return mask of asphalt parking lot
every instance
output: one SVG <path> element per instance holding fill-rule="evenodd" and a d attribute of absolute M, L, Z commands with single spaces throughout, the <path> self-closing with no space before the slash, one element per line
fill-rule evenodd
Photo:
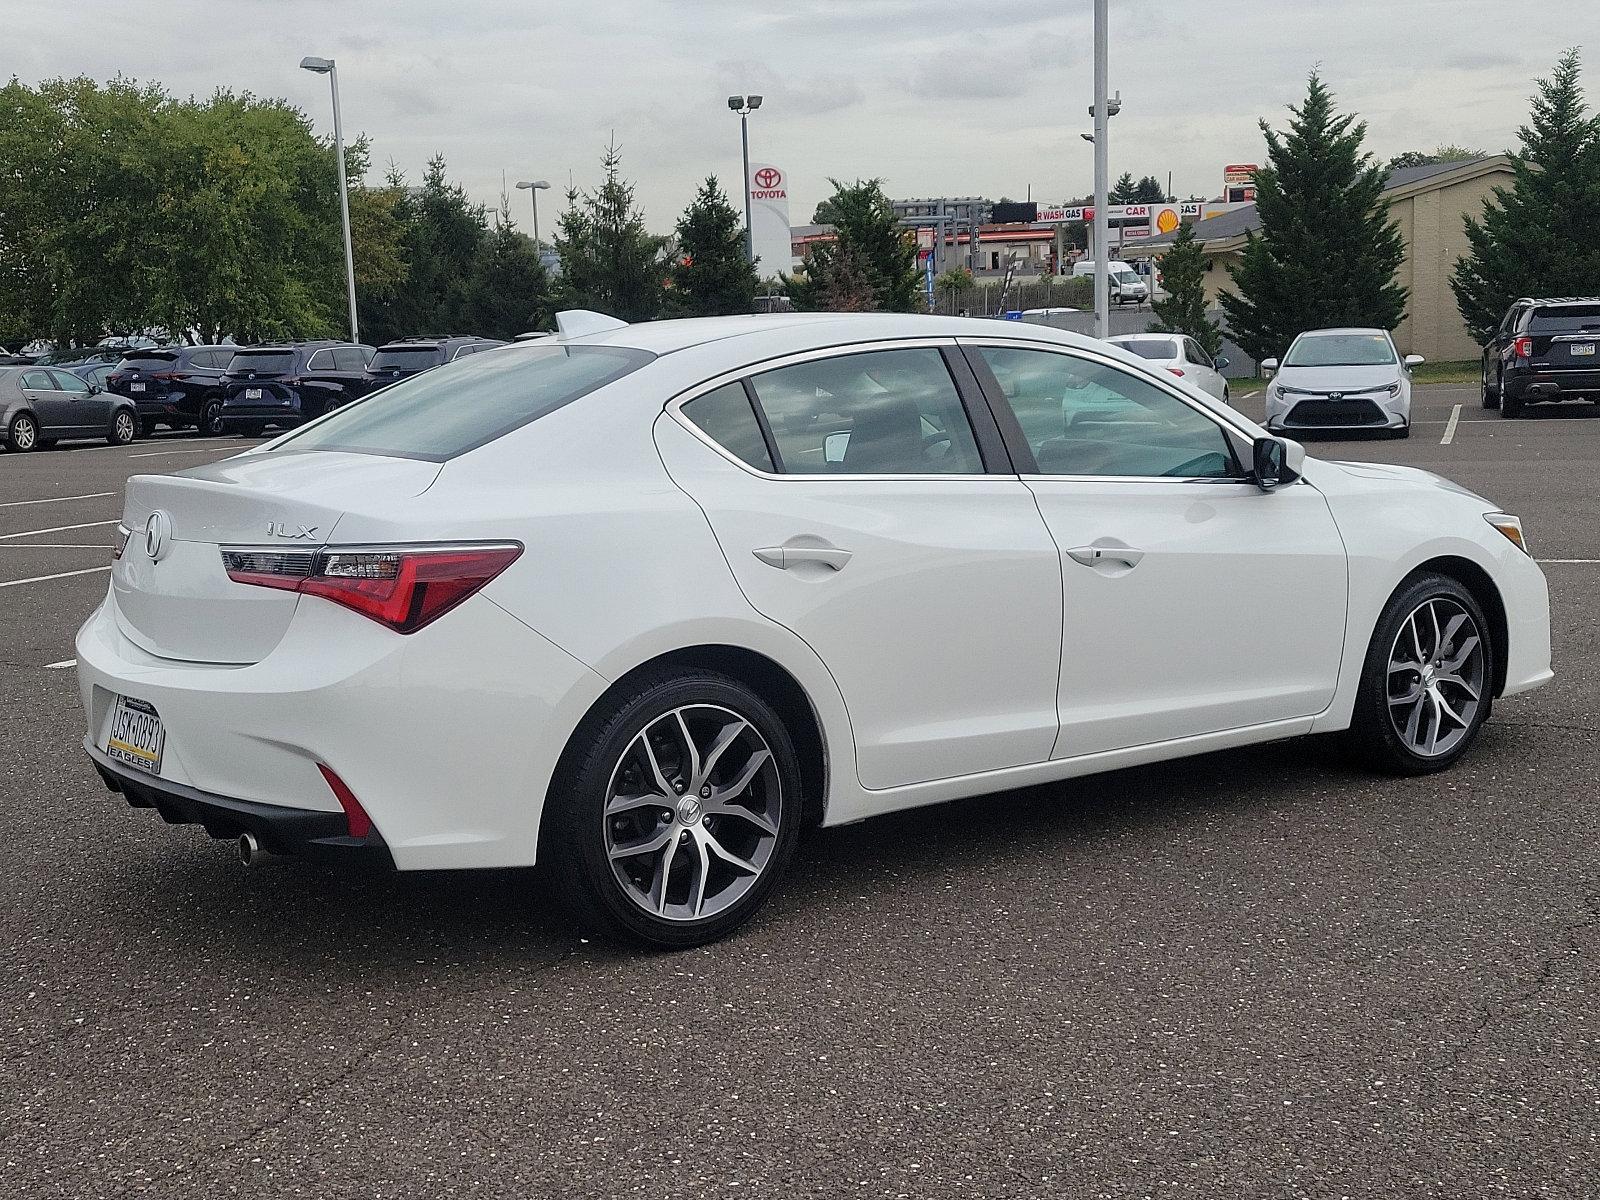
<path fill-rule="evenodd" d="M 100 597 L 125 478 L 225 457 L 241 443 L 178 438 L 0 456 L 0 719 L 8 763 L 0 789 L 0 1196 L 566 1196 L 1579 1197 L 1600 1194 L 1600 615 L 1600 411 L 1578 407 L 1511 423 L 1478 408 L 1476 388 L 1420 388 L 1411 440 L 1311 442 L 1312 454 L 1413 463 L 1453 477 L 1521 515 L 1551 583 L 1557 682 L 1498 706 L 1478 745 L 1452 773 L 1409 782 L 1367 777 L 1317 743 L 1293 742 L 947 805 L 811 835 L 774 903 L 728 943 L 659 956 L 579 941 L 560 921 L 539 872 L 353 876 L 295 864 L 251 873 L 194 827 L 170 828 L 105 791 L 82 754 L 71 635 Z M 1294 654 L 1293 613 L 1264 640 Z"/>

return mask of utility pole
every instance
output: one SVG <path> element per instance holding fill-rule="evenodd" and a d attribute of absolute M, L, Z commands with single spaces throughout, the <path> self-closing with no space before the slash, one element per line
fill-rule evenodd
<path fill-rule="evenodd" d="M 1093 18 L 1094 64 L 1094 102 L 1092 112 L 1094 123 L 1094 181 L 1095 203 L 1093 234 L 1095 253 L 1094 287 L 1095 337 L 1105 339 L 1109 333 L 1109 223 L 1108 216 L 1109 188 L 1108 129 L 1109 125 L 1108 36 L 1108 0 L 1094 0 Z"/>

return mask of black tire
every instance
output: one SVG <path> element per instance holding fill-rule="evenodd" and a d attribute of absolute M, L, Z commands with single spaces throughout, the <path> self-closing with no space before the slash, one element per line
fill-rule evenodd
<path fill-rule="evenodd" d="M 222 406 L 220 401 L 214 400 L 207 403 L 201 413 L 200 419 L 195 428 L 195 435 L 205 437 L 218 437 L 224 434 L 221 418 Z"/>
<path fill-rule="evenodd" d="M 37 449 L 40 443 L 38 423 L 32 413 L 22 412 L 14 416 L 7 430 L 6 442 L 8 449 L 14 452 L 25 453 Z"/>
<path fill-rule="evenodd" d="M 1482 408 L 1489 410 L 1499 409 L 1501 405 L 1500 393 L 1498 387 L 1491 387 L 1486 369 L 1482 378 L 1480 399 Z"/>
<path fill-rule="evenodd" d="M 1500 399 L 1500 414 L 1503 419 L 1516 419 L 1522 416 L 1524 411 L 1524 402 L 1519 398 L 1506 393 L 1502 387 Z"/>
<path fill-rule="evenodd" d="M 666 949 L 683 949 L 708 943 L 724 937 L 760 909 L 794 854 L 803 808 L 798 761 L 791 738 L 781 719 L 758 694 L 734 678 L 709 670 L 647 674 L 587 717 L 575 733 L 552 781 L 541 828 L 541 860 L 552 870 L 560 893 L 578 924 L 591 933 Z M 746 721 L 770 750 L 772 773 L 764 777 L 763 789 L 776 787 L 776 834 L 759 872 L 726 907 L 706 917 L 673 919 L 648 912 L 617 877 L 607 845 L 614 833 L 607 825 L 606 808 L 613 778 L 623 767 L 641 734 L 676 710 L 696 706 L 727 710 Z M 674 843 L 672 863 L 687 857 L 687 831 Z M 643 819 L 661 828 L 669 820 L 652 807 Z"/>
<path fill-rule="evenodd" d="M 1447 769 L 1469 749 L 1490 714 L 1494 684 L 1492 630 L 1474 596 L 1455 579 L 1424 570 L 1408 579 L 1388 602 L 1377 623 L 1363 665 L 1351 726 L 1346 735 L 1348 749 L 1369 767 L 1387 774 L 1409 776 L 1433 773 Z M 1390 658 L 1406 628 L 1409 617 L 1435 598 L 1466 613 L 1476 628 L 1481 656 L 1480 700 L 1471 711 L 1463 736 L 1442 753 L 1427 756 L 1411 748 L 1392 716 Z M 1401 677 L 1396 684 L 1403 687 L 1407 681 Z"/>
<path fill-rule="evenodd" d="M 113 413 L 110 429 L 106 438 L 108 444 L 115 446 L 124 446 L 132 443 L 138 435 L 139 422 L 135 416 L 126 409 L 121 409 Z"/>

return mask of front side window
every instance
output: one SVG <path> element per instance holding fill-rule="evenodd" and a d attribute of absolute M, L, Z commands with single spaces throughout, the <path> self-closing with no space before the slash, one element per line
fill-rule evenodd
<path fill-rule="evenodd" d="M 1343 333 L 1333 334 L 1303 335 L 1296 339 L 1282 365 L 1288 367 L 1380 366 L 1395 364 L 1396 358 L 1390 339 L 1384 333 Z"/>
<path fill-rule="evenodd" d="M 983 347 L 976 352 L 988 366 L 1015 415 L 1043 475 L 1125 477 L 1220 478 L 1238 475 L 1231 447 L 1221 427 L 1204 414 L 1151 383 L 1123 370 L 1066 354 L 1023 349 Z"/>
<path fill-rule="evenodd" d="M 681 406 L 683 415 L 709 438 L 751 467 L 771 473 L 775 467 L 748 397 L 741 382 L 724 385 Z"/>
<path fill-rule="evenodd" d="M 810 361 L 758 374 L 751 381 L 777 447 L 779 470 L 792 474 L 981 474 L 984 468 L 960 396 L 938 349 L 916 348 L 855 353 Z"/>
<path fill-rule="evenodd" d="M 608 346 L 572 346 L 539 342 L 514 353 L 474 356 L 457 364 L 414 375 L 337 410 L 333 416 L 289 434 L 275 446 L 286 451 L 326 450 L 423 459 L 442 462 L 493 441 L 644 366 L 655 356 L 643 350 Z"/>

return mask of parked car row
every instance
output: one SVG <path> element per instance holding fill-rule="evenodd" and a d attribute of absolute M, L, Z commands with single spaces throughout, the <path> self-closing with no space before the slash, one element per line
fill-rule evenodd
<path fill-rule="evenodd" d="M 211 437 L 231 433 L 257 437 L 269 427 L 286 428 L 310 420 L 388 384 L 441 364 L 505 344 L 499 340 L 468 336 L 408 338 L 377 347 L 336 340 L 299 341 L 244 347 L 228 345 L 171 346 L 136 349 L 104 347 L 47 353 L 30 367 L 1 367 L 0 395 L 5 443 L 12 450 L 31 450 L 61 439 L 104 435 L 117 445 L 161 427 L 192 430 Z"/>

